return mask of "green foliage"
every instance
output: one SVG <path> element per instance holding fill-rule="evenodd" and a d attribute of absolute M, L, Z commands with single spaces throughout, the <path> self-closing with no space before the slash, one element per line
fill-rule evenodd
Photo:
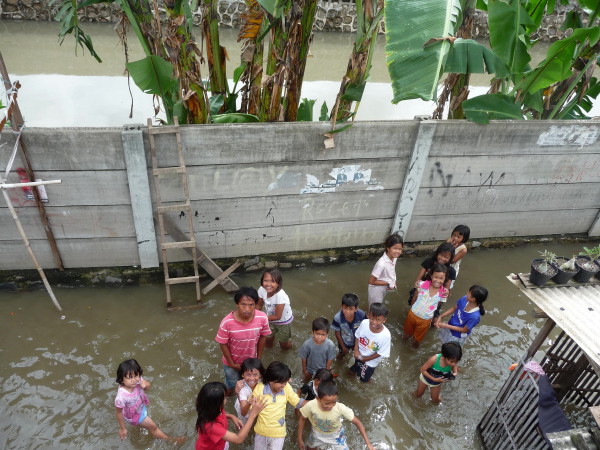
<path fill-rule="evenodd" d="M 445 67 L 445 72 L 450 73 L 484 73 L 495 74 L 497 78 L 504 78 L 510 74 L 505 64 L 493 51 L 473 40 L 469 39 L 457 39 L 452 45 Z"/>
<path fill-rule="evenodd" d="M 149 94 L 158 95 L 162 97 L 168 92 L 176 88 L 177 84 L 177 80 L 172 77 L 173 73 L 173 65 L 156 55 L 152 55 L 140 60 L 126 64 L 126 67 L 134 81 L 142 91 Z"/>
<path fill-rule="evenodd" d="M 409 1 L 385 0 L 386 60 L 394 94 L 393 104 L 403 100 L 418 98 L 425 100 L 436 99 L 438 82 L 443 70 L 447 56 L 450 50 L 450 43 L 446 38 L 454 35 L 461 22 L 461 6 L 459 0 L 417 0 Z M 437 38 L 442 38 L 428 45 L 428 41 Z"/>
<path fill-rule="evenodd" d="M 303 98 L 298 108 L 297 121 L 306 121 L 311 122 L 313 119 L 313 108 L 316 101 L 315 99 L 311 99 Z"/>
<path fill-rule="evenodd" d="M 467 100 L 462 103 L 463 110 L 468 120 L 482 124 L 487 124 L 491 120 L 502 120 L 506 119 L 523 120 L 523 115 L 520 104 L 514 104 L 514 97 L 508 95 L 496 93 L 498 94 L 487 94 L 475 97 L 471 99 Z"/>
<path fill-rule="evenodd" d="M 53 0 L 50 5 L 62 5 L 54 20 L 60 21 L 59 42 L 61 46 L 67 34 L 73 34 L 76 46 L 76 54 L 78 46 L 82 49 L 87 48 L 91 55 L 100 63 L 103 61 L 93 48 L 92 38 L 80 28 L 77 11 L 82 6 L 78 6 L 76 0 Z M 87 4 L 98 3 L 110 3 L 113 1 L 96 1 L 88 0 Z"/>
<path fill-rule="evenodd" d="M 324 101 L 321 107 L 320 112 L 319 121 L 325 121 L 329 120 L 328 112 L 328 108 L 326 102 Z"/>
<path fill-rule="evenodd" d="M 260 121 L 258 117 L 254 115 L 249 114 L 237 113 L 226 113 L 228 114 L 212 115 L 212 123 L 251 123 Z"/>
<path fill-rule="evenodd" d="M 584 255 L 590 257 L 591 260 L 593 260 L 599 257 L 600 257 L 600 245 L 596 246 L 598 247 L 587 248 L 589 247 L 583 247 L 584 251 L 579 253 L 579 255 Z"/>

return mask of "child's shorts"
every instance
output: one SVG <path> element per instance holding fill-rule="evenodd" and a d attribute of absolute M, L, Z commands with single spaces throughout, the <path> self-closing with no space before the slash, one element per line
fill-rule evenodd
<path fill-rule="evenodd" d="M 276 324 L 270 323 L 269 325 L 273 333 L 268 337 L 276 337 L 281 342 L 288 342 L 291 338 L 292 333 L 291 332 L 291 324 Z"/>
<path fill-rule="evenodd" d="M 255 436 L 254 450 L 282 450 L 285 441 L 285 437 L 280 437 L 276 438 L 263 436 L 257 433 Z"/>
<path fill-rule="evenodd" d="M 423 319 L 417 316 L 409 309 L 407 316 L 403 329 L 404 335 L 407 336 L 412 336 L 416 342 L 421 342 L 425 336 L 427 332 L 431 326 L 431 319 Z"/>
<path fill-rule="evenodd" d="M 236 369 L 232 368 L 224 364 L 223 366 L 224 370 L 225 380 L 225 384 L 228 389 L 234 389 L 237 383 L 241 379 L 240 372 Z"/>
<path fill-rule="evenodd" d="M 353 372 L 359 376 L 361 382 L 368 382 L 375 371 L 375 367 L 370 367 L 364 362 L 356 360 L 354 364 L 349 370 Z"/>
<path fill-rule="evenodd" d="M 438 387 L 442 384 L 441 383 L 437 383 L 432 381 L 427 378 L 421 373 L 419 377 L 420 381 L 421 381 L 425 384 L 430 388 Z"/>
<path fill-rule="evenodd" d="M 387 286 L 373 285 L 368 284 L 368 304 L 369 306 L 374 303 L 383 303 L 384 298 L 387 293 Z"/>
<path fill-rule="evenodd" d="M 318 448 L 338 450 L 349 450 L 349 447 L 347 445 L 345 432 L 343 426 L 338 433 L 323 434 L 321 433 L 315 433 L 314 429 L 312 429 L 305 446 L 312 448 Z"/>

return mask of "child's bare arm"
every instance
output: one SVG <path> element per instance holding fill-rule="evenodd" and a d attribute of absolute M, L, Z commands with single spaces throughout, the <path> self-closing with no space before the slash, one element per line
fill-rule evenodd
<path fill-rule="evenodd" d="M 421 268 L 419 272 L 415 282 L 414 287 L 418 289 L 423 278 L 426 272 L 426 270 L 425 268 Z"/>
<path fill-rule="evenodd" d="M 354 359 L 358 359 L 360 358 L 360 354 L 358 346 L 358 337 L 355 341 L 353 353 L 353 356 L 356 358 Z"/>
<path fill-rule="evenodd" d="M 275 308 L 275 311 L 273 315 L 269 315 L 268 318 L 269 321 L 273 321 L 280 320 L 282 316 L 284 310 L 285 304 L 281 303 L 283 304 L 277 304 Z"/>
<path fill-rule="evenodd" d="M 427 369 L 431 368 L 434 364 L 437 358 L 437 355 L 434 355 L 426 361 L 420 369 L 421 374 L 427 379 L 428 379 L 434 382 L 439 383 L 445 381 L 444 377 L 440 377 L 438 378 L 434 377 L 427 372 Z"/>
<path fill-rule="evenodd" d="M 259 297 L 258 301 L 256 305 L 256 310 L 262 310 L 262 309 L 264 305 L 264 299 L 260 297 Z"/>
<path fill-rule="evenodd" d="M 304 376 L 307 377 L 310 375 L 307 370 L 307 358 L 303 358 L 301 359 L 302 363 L 302 371 Z"/>
<path fill-rule="evenodd" d="M 140 387 L 141 387 L 145 390 L 149 389 L 151 385 L 149 382 L 142 378 L 140 380 Z"/>
<path fill-rule="evenodd" d="M 467 252 L 467 248 L 465 246 L 465 248 L 455 253 L 455 255 L 452 261 L 452 263 L 455 263 L 460 260 L 465 256 Z"/>
<path fill-rule="evenodd" d="M 372 275 L 371 275 L 369 279 L 369 284 L 372 285 L 386 286 L 389 287 L 389 283 L 386 282 L 378 279 L 378 278 Z"/>
<path fill-rule="evenodd" d="M 370 442 L 366 433 L 366 431 L 361 421 L 355 416 L 351 422 L 356 426 L 359 432 L 365 441 L 366 445 L 369 450 L 374 450 L 374 448 Z"/>
<path fill-rule="evenodd" d="M 330 370 L 331 368 L 331 367 L 333 360 L 331 359 L 332 360 L 327 360 L 326 367 L 326 369 Z"/>
<path fill-rule="evenodd" d="M 122 412 L 122 408 L 120 408 L 116 407 L 116 416 L 119 426 L 119 435 L 121 440 L 125 439 L 127 436 L 127 431 L 124 418 L 123 417 Z"/>
<path fill-rule="evenodd" d="M 305 448 L 302 436 L 306 419 L 300 412 L 298 419 L 297 438 L 298 448 L 301 450 L 305 450 Z"/>
<path fill-rule="evenodd" d="M 341 333 L 341 331 L 337 330 L 336 329 L 335 334 L 337 342 L 343 353 L 347 353 L 349 350 L 344 343 Z"/>
<path fill-rule="evenodd" d="M 377 353 L 376 352 L 369 356 L 360 356 L 358 359 L 363 362 L 366 362 L 377 358 L 381 356 Z"/>

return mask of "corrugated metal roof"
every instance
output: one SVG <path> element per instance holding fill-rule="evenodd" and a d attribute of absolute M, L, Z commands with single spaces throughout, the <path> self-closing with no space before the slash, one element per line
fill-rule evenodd
<path fill-rule="evenodd" d="M 538 307 L 575 341 L 586 354 L 596 372 L 600 377 L 600 284 L 596 284 L 576 286 L 552 286 L 537 288 L 526 288 L 520 279 L 513 274 L 507 277 L 509 281 L 521 290 Z"/>

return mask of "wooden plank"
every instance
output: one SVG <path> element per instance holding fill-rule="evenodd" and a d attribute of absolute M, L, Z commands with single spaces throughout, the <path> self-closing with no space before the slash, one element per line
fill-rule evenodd
<path fill-rule="evenodd" d="M 155 169 L 152 170 L 153 174 L 159 176 L 163 175 L 178 174 L 186 173 L 186 168 L 185 166 L 183 167 L 163 167 Z"/>
<path fill-rule="evenodd" d="M 237 261 L 233 264 L 220 275 L 216 278 L 210 283 L 202 290 L 202 294 L 205 295 L 213 289 L 217 284 L 222 284 L 225 279 L 236 269 L 240 266 L 240 263 Z"/>
<path fill-rule="evenodd" d="M 131 208 L 138 247 L 138 251 L 141 268 L 159 267 L 156 234 L 152 217 L 152 203 L 150 193 L 150 187 L 146 163 L 145 150 L 143 146 L 142 132 L 139 126 L 126 128 L 122 133 L 123 149 L 127 167 L 127 175 Z"/>
<path fill-rule="evenodd" d="M 188 276 L 184 277 L 171 277 L 167 279 L 165 279 L 165 283 L 169 285 L 178 284 L 190 283 L 194 283 L 198 281 L 199 280 L 199 276 Z"/>
<path fill-rule="evenodd" d="M 168 242 L 162 243 L 161 246 L 164 249 L 187 248 L 193 248 L 197 245 L 195 240 L 187 240 L 189 241 Z"/>
<path fill-rule="evenodd" d="M 161 206 L 157 206 L 157 210 L 158 214 L 171 211 L 182 211 L 189 212 L 190 210 L 190 205 L 189 201 L 187 202 L 170 205 L 167 205 L 161 204 Z"/>
<path fill-rule="evenodd" d="M 417 198 L 422 179 L 427 163 L 428 157 L 437 123 L 434 121 L 430 122 L 422 121 L 419 124 L 418 134 L 416 138 L 407 171 L 404 177 L 401 195 L 394 216 L 391 232 L 396 233 L 406 239 L 409 226 Z"/>
<path fill-rule="evenodd" d="M 197 258 L 198 263 L 212 278 L 218 278 L 223 272 L 218 265 L 207 256 L 200 248 L 196 248 Z M 167 216 L 163 215 L 164 226 L 166 231 L 176 240 L 183 240 L 188 239 L 187 235 L 179 229 L 175 222 Z M 228 279 L 221 283 L 224 289 L 228 292 L 234 292 L 240 289 L 235 282 L 228 278 Z M 179 256 L 179 257 L 184 256 L 184 260 L 189 259 L 189 255 L 193 255 L 192 249 L 183 249 L 188 254 Z M 180 260 L 176 254 L 169 260 L 173 261 Z M 157 215 L 155 215 L 155 220 L 157 220 Z"/>

